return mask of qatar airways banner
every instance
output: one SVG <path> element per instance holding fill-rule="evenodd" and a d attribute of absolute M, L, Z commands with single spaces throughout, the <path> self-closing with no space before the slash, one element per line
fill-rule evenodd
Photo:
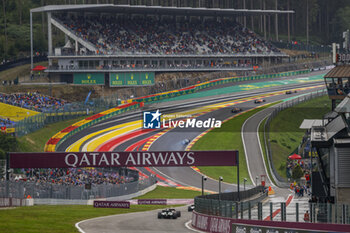
<path fill-rule="evenodd" d="M 10 168 L 65 168 L 88 167 L 158 167 L 205 166 L 237 166 L 238 151 L 153 151 L 146 151 L 144 152 L 62 152 L 26 153 L 10 153 Z"/>
<path fill-rule="evenodd" d="M 192 226 L 195 228 L 204 232 L 217 233 L 250 233 L 254 232 L 261 233 L 266 233 L 279 232 L 283 233 L 288 232 L 303 233 L 312 232 L 310 233 L 323 232 L 349 232 L 349 226 L 346 224 L 332 224 L 318 223 L 296 222 L 267 221 L 257 220 L 236 219 L 217 216 L 213 216 L 199 213 L 193 210 L 192 217 Z"/>
<path fill-rule="evenodd" d="M 93 206 L 96 208 L 130 208 L 130 202 L 124 201 L 94 201 Z"/>

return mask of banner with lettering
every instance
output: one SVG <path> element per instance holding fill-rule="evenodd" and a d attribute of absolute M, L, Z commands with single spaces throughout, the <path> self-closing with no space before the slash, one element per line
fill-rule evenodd
<path fill-rule="evenodd" d="M 314 232 L 349 232 L 349 226 L 345 224 L 333 224 L 319 223 L 297 222 L 266 221 L 260 220 L 236 219 L 209 215 L 198 213 L 195 211 L 193 211 L 192 216 L 192 225 L 195 229 L 200 230 L 205 232 L 218 233 L 241 233 L 256 232 L 260 233 L 283 232 L 293 232 L 297 233 Z"/>
<path fill-rule="evenodd" d="M 128 73 L 110 73 L 109 76 L 109 81 L 110 87 L 125 86 L 145 86 L 154 85 L 155 83 L 155 73 L 153 72 L 130 72 Z"/>
<path fill-rule="evenodd" d="M 103 85 L 105 84 L 105 80 L 104 73 L 74 73 L 73 80 L 73 84 L 84 85 Z"/>
<path fill-rule="evenodd" d="M 147 151 L 143 152 L 59 152 L 27 153 L 10 153 L 10 168 L 65 168 L 88 167 L 149 167 L 153 166 L 166 167 L 197 166 L 237 166 L 238 151 L 153 151 Z"/>

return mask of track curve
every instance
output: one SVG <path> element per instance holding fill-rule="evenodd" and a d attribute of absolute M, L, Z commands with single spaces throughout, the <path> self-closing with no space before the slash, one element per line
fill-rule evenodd
<path fill-rule="evenodd" d="M 183 216 L 181 220 L 172 222 L 164 221 L 158 222 L 155 214 L 149 213 L 148 215 L 142 214 L 135 214 L 115 217 L 123 219 L 123 222 L 109 217 L 102 218 L 98 224 L 95 220 L 88 220 L 79 225 L 87 232 L 101 232 L 101 227 L 103 227 L 103 232 L 115 232 L 117 226 L 120 232 L 172 232 L 172 228 L 176 232 L 191 232 L 184 227 L 184 223 L 189 220 L 191 215 Z M 264 88 L 263 90 L 257 90 L 221 96 L 216 99 L 208 98 L 199 100 L 187 101 L 184 103 L 164 103 L 147 106 L 150 109 L 161 109 L 162 112 L 168 113 L 174 110 L 180 111 L 215 103 L 220 103 L 224 101 L 237 101 L 242 98 L 250 98 L 256 95 L 295 88 L 303 88 L 323 84 L 323 82 L 309 83 L 288 85 L 281 87 Z M 181 150 L 185 150 L 185 145 L 181 143 L 185 138 L 192 139 L 202 132 L 201 130 L 189 131 L 186 129 L 181 129 L 175 128 L 163 134 L 155 140 L 149 145 L 148 149 L 153 150 Z M 155 171 L 163 177 L 178 184 L 199 187 L 201 183 L 201 175 L 189 168 L 158 168 Z M 111 119 L 108 121 L 102 122 L 75 135 L 58 148 L 60 150 L 65 150 L 75 141 L 82 137 L 100 130 L 104 130 L 117 125 L 141 119 L 141 112 L 135 112 L 126 114 L 117 118 Z M 158 130 L 154 132 L 150 132 L 140 135 L 114 147 L 113 150 L 143 150 L 149 139 L 160 133 Z M 230 107 L 224 108 L 224 107 L 199 116 L 204 118 L 213 117 L 217 119 L 224 119 L 232 116 Z M 285 94 L 281 93 L 278 95 L 274 95 L 270 97 L 266 97 L 267 103 L 272 102 L 286 98 Z M 252 101 L 246 101 L 234 105 L 245 109 L 249 109 L 255 107 Z M 246 123 L 248 127 L 242 131 L 250 131 L 257 127 L 254 123 L 262 117 L 253 117 L 250 119 L 253 123 Z M 206 183 L 206 189 L 217 190 L 217 182 L 209 179 Z M 227 189 L 235 190 L 235 185 L 225 184 Z M 255 139 L 244 136 L 244 140 L 250 141 L 257 143 Z M 310 92 L 310 90 L 299 91 L 299 94 Z M 246 151 L 249 154 L 254 152 Z M 312 91 L 316 90 L 315 87 Z"/>

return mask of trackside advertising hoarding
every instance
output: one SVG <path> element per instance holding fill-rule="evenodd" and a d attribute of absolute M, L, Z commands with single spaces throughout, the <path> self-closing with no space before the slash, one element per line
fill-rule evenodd
<path fill-rule="evenodd" d="M 84 85 L 103 85 L 105 84 L 105 80 L 104 73 L 74 73 L 73 80 L 73 84 Z"/>
<path fill-rule="evenodd" d="M 333 224 L 317 223 L 295 222 L 267 221 L 257 220 L 235 219 L 202 214 L 195 211 L 192 214 L 192 226 L 196 229 L 206 232 L 217 233 L 250 233 L 254 232 L 261 233 L 287 233 L 324 232 L 349 232 L 349 225 L 343 224 Z"/>
<path fill-rule="evenodd" d="M 167 205 L 167 199 L 138 199 L 137 203 L 139 204 L 137 205 Z"/>
<path fill-rule="evenodd" d="M 109 80 L 110 87 L 123 86 L 139 86 L 150 85 L 154 85 L 155 79 L 155 73 L 153 72 L 136 72 L 134 73 L 110 73 L 109 78 L 110 82 Z"/>
<path fill-rule="evenodd" d="M 170 167 L 193 166 L 237 166 L 238 151 L 153 151 L 143 152 L 62 152 L 26 153 L 10 153 L 10 168 L 65 168 L 88 167 L 146 167 L 150 166 L 159 167 Z"/>
<path fill-rule="evenodd" d="M 124 201 L 94 201 L 93 206 L 96 208 L 130 208 L 130 202 Z"/>

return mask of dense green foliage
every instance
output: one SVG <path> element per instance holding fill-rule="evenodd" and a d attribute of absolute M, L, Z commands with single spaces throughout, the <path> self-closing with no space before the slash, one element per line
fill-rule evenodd
<path fill-rule="evenodd" d="M 272 162 L 277 170 L 280 176 L 286 177 L 286 163 L 288 156 L 292 154 L 296 150 L 300 144 L 305 133 L 305 129 L 298 129 L 304 119 L 321 119 L 326 113 L 330 111 L 331 107 L 331 102 L 328 96 L 322 96 L 305 102 L 297 105 L 293 107 L 282 110 L 276 117 L 272 119 L 270 127 L 270 139 L 272 154 Z"/>
<path fill-rule="evenodd" d="M 276 9 L 276 3 L 279 10 L 294 10 L 295 14 L 290 15 L 291 35 L 291 40 L 305 41 L 307 23 L 307 15 L 309 15 L 309 27 L 310 41 L 315 43 L 326 44 L 333 42 L 342 42 L 342 32 L 350 28 L 350 10 L 349 1 L 344 0 L 261 0 L 224 0 L 220 1 L 201 1 L 201 7 L 209 7 L 232 8 L 239 9 L 244 8 L 243 2 L 246 2 L 246 8 L 251 9 L 261 9 L 265 5 L 265 9 Z M 170 1 L 166 0 L 1 0 L 0 9 L 0 61 L 18 56 L 28 55 L 30 50 L 29 21 L 30 9 L 45 5 L 62 4 L 88 4 L 101 3 L 128 4 L 154 5 L 186 7 L 198 7 L 198 0 L 191 0 L 187 1 L 181 0 Z M 45 14 L 33 13 L 34 35 L 34 44 L 35 52 L 47 52 L 46 36 L 47 26 Z M 247 17 L 247 26 L 260 34 L 262 28 L 261 17 L 256 16 L 251 23 L 251 17 Z M 278 17 L 280 38 L 285 39 L 287 34 L 287 14 Z M 275 17 L 271 16 L 266 19 L 267 22 L 268 38 L 273 38 L 275 21 Z M 55 45 L 62 44 L 64 40 L 62 34 L 53 26 L 54 40 Z"/>
<path fill-rule="evenodd" d="M 297 180 L 301 178 L 304 174 L 303 170 L 302 169 L 299 164 L 293 168 L 292 173 L 292 178 L 295 180 Z"/>
<path fill-rule="evenodd" d="M 7 134 L 0 133 L 0 160 L 3 159 L 5 159 L 6 155 L 6 152 L 15 151 L 16 151 L 17 145 L 16 138 L 11 136 L 5 135 Z"/>
<path fill-rule="evenodd" d="M 247 184 L 251 184 L 251 179 L 250 181 L 244 150 L 241 134 L 241 128 L 245 121 L 250 117 L 260 111 L 266 108 L 270 107 L 277 103 L 272 103 L 259 108 L 250 110 L 247 112 L 235 117 L 224 123 L 220 128 L 216 128 L 210 131 L 197 141 L 190 150 L 237 150 L 240 152 L 239 155 L 240 169 L 239 167 L 240 178 L 240 182 L 243 183 L 245 177 L 248 179 Z M 224 177 L 225 182 L 233 183 L 237 183 L 236 173 L 237 175 L 237 167 L 227 166 L 222 166 L 218 167 L 214 166 L 201 166 L 200 169 L 201 173 L 205 174 L 210 177 L 217 180 L 220 176 Z"/>

